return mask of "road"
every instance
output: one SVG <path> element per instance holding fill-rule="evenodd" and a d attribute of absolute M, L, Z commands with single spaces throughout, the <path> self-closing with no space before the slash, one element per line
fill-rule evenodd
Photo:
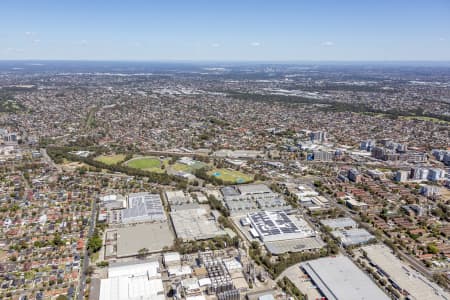
<path fill-rule="evenodd" d="M 84 295 L 86 284 L 86 273 L 90 263 L 88 250 L 87 249 L 87 244 L 86 242 L 84 253 L 83 265 L 81 269 L 81 272 L 79 280 L 78 295 L 77 299 L 79 300 L 83 300 L 84 299 Z M 95 228 L 96 219 L 97 211 L 97 207 L 95 197 L 92 201 L 91 206 L 92 210 L 91 217 L 89 222 L 89 226 L 88 235 L 86 240 L 87 240 L 93 235 Z"/>
<path fill-rule="evenodd" d="M 60 173 L 62 172 L 62 168 L 58 165 L 54 163 L 54 162 L 47 153 L 46 149 L 41 147 L 40 152 L 44 160 L 51 166 L 55 169 L 56 169 L 58 173 Z"/>
<path fill-rule="evenodd" d="M 433 281 L 433 275 L 434 273 L 425 267 L 421 262 L 398 249 L 397 249 L 396 253 L 404 260 L 408 262 L 410 265 L 420 273 L 429 279 Z"/>

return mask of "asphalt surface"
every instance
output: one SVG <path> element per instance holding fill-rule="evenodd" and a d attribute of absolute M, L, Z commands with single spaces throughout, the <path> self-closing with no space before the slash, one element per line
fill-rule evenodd
<path fill-rule="evenodd" d="M 56 170 L 57 170 L 58 173 L 60 173 L 62 172 L 62 168 L 58 165 L 54 163 L 54 162 L 47 153 L 47 150 L 45 148 L 41 148 L 40 151 L 41 154 L 44 160 Z"/>
<path fill-rule="evenodd" d="M 86 286 L 86 273 L 89 266 L 90 261 L 89 260 L 89 256 L 87 248 L 87 242 L 86 245 L 84 254 L 83 265 L 81 271 L 79 282 L 78 294 L 77 299 L 79 300 L 83 300 L 84 298 L 84 294 Z M 93 234 L 95 229 L 95 225 L 97 208 L 96 201 L 92 199 L 92 212 L 91 217 L 89 223 L 89 228 L 88 235 L 86 240 L 88 240 Z"/>

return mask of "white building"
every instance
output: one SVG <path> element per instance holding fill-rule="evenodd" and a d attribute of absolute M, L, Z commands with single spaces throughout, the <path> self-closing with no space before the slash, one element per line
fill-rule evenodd
<path fill-rule="evenodd" d="M 159 262 L 145 262 L 143 263 L 110 267 L 108 271 L 108 278 L 101 280 L 99 300 L 165 300 L 163 283 L 159 271 Z"/>

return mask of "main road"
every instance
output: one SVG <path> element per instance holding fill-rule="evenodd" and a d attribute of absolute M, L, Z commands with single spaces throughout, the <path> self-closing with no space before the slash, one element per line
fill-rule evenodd
<path fill-rule="evenodd" d="M 86 242 L 84 253 L 83 266 L 82 264 L 81 273 L 79 279 L 78 295 L 77 299 L 79 300 L 83 300 L 84 299 L 84 295 L 86 284 L 86 275 L 90 262 L 89 255 L 87 247 L 87 243 Z M 92 211 L 89 223 L 89 228 L 88 232 L 87 241 L 91 238 L 94 232 L 95 228 L 97 211 L 97 207 L 95 197 L 94 197 L 91 202 L 91 211 Z"/>

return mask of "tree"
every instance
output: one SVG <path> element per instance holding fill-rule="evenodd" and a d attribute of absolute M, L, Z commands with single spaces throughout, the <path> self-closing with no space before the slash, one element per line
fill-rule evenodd
<path fill-rule="evenodd" d="M 102 245 L 102 240 L 100 236 L 99 237 L 98 232 L 95 232 L 93 236 L 89 238 L 87 247 L 90 254 L 97 252 L 101 249 Z"/>
<path fill-rule="evenodd" d="M 59 234 L 56 234 L 52 242 L 54 244 L 52 245 L 58 246 L 62 246 L 64 243 Z"/>
<path fill-rule="evenodd" d="M 89 276 L 93 274 L 94 270 L 94 267 L 92 266 L 90 266 L 86 269 L 85 274 L 85 275 Z"/>
<path fill-rule="evenodd" d="M 96 264 L 97 266 L 102 268 L 105 267 L 109 266 L 109 262 L 107 261 L 102 261 L 100 262 L 99 262 Z"/>
<path fill-rule="evenodd" d="M 427 245 L 427 249 L 428 253 L 436 254 L 439 253 L 439 249 L 438 248 L 434 243 L 431 243 Z"/>
<path fill-rule="evenodd" d="M 138 251 L 138 257 L 140 258 L 144 258 L 149 254 L 149 250 L 147 248 L 143 248 L 139 250 Z"/>

